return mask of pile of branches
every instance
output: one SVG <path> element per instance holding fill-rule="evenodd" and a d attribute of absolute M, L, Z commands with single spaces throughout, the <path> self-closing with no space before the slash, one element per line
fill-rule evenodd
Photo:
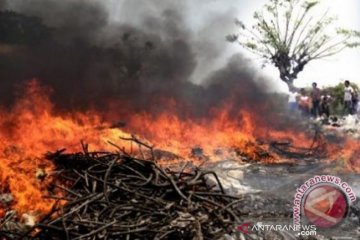
<path fill-rule="evenodd" d="M 63 196 L 52 196 L 67 203 L 58 204 L 48 215 L 44 217 L 29 230 L 20 237 L 24 239 L 182 239 L 218 239 L 237 230 L 235 225 L 240 222 L 238 204 L 240 199 L 226 194 L 223 189 L 219 180 L 214 172 L 201 170 L 187 163 L 176 171 L 160 167 L 156 162 L 133 157 L 125 153 L 89 152 L 86 149 L 83 153 L 67 154 L 63 150 L 47 155 L 61 171 L 58 176 L 62 184 L 55 186 L 63 191 Z M 215 180 L 212 187 L 209 183 L 209 176 Z"/>

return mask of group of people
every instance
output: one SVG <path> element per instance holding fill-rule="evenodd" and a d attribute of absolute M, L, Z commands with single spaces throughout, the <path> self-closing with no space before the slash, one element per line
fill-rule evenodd
<path fill-rule="evenodd" d="M 312 89 L 308 95 L 306 91 L 303 87 L 297 93 L 297 91 L 289 93 L 289 107 L 291 111 L 300 111 L 302 115 L 306 116 L 310 116 L 314 118 L 317 118 L 322 116 L 326 117 L 330 117 L 330 104 L 333 99 L 329 94 L 324 91 L 322 91 L 317 87 L 317 83 L 314 82 L 312 85 Z M 350 81 L 346 80 L 344 83 L 343 103 L 344 109 L 344 114 L 352 114 L 356 113 L 358 104 L 358 96 L 356 91 L 350 86 Z"/>

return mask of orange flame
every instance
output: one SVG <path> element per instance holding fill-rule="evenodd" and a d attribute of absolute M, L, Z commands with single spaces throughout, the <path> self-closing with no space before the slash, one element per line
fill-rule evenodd
<path fill-rule="evenodd" d="M 79 113 L 60 116 L 54 114 L 53 106 L 46 94 L 47 89 L 40 87 L 36 80 L 27 83 L 25 94 L 21 97 L 13 108 L 9 111 L 2 110 L 0 113 L 0 162 L 0 193 L 9 192 L 14 196 L 14 202 L 12 208 L 17 210 L 19 214 L 30 212 L 37 214 L 49 212 L 55 201 L 43 197 L 48 194 L 47 187 L 50 179 L 42 181 L 36 177 L 36 173 L 41 169 L 49 174 L 54 168 L 53 164 L 43 158 L 44 154 L 64 147 L 71 151 L 80 151 L 79 143 L 83 138 L 96 149 L 107 149 L 106 140 L 111 140 L 115 141 L 120 136 L 128 136 L 119 130 L 104 128 L 103 124 L 97 115 L 83 113 Z"/>
<path fill-rule="evenodd" d="M 25 93 L 10 110 L 2 109 L 0 115 L 0 193 L 10 192 L 14 198 L 14 202 L 9 206 L 20 214 L 31 212 L 39 216 L 50 211 L 56 200 L 43 197 L 52 193 L 47 189 L 53 178 L 49 177 L 42 181 L 37 175 L 39 170 L 49 174 L 54 170 L 54 165 L 43 157 L 46 152 L 64 148 L 71 152 L 81 151 L 79 142 L 84 139 L 93 150 L 113 150 L 112 146 L 108 142 L 119 143 L 119 137 L 129 138 L 131 135 L 117 128 L 110 128 L 110 124 L 103 121 L 99 114 L 95 112 L 56 113 L 48 95 L 50 90 L 41 86 L 35 79 L 26 84 Z M 148 113 L 130 113 L 126 128 L 128 132 L 135 133 L 150 142 L 156 144 L 156 148 L 196 161 L 197 157 L 191 155 L 191 148 L 201 148 L 204 156 L 211 160 L 234 158 L 234 149 L 241 150 L 243 155 L 253 158 L 257 158 L 258 145 L 256 141 L 260 138 L 269 139 L 278 139 L 291 138 L 296 145 L 308 147 L 311 141 L 305 134 L 292 130 L 272 130 L 267 125 L 262 116 L 258 116 L 253 112 L 242 109 L 230 117 L 231 104 L 226 104 L 220 109 L 212 109 L 210 116 L 194 119 L 184 119 L 171 112 L 165 112 L 154 116 Z M 120 146 L 130 149 L 130 142 L 123 141 Z M 0 206 L 1 211 L 7 206 Z"/>
<path fill-rule="evenodd" d="M 218 150 L 226 154 L 233 149 L 242 150 L 242 154 L 254 159 L 258 158 L 256 152 L 258 144 L 254 144 L 259 139 L 289 139 L 295 144 L 302 147 L 308 147 L 312 140 L 304 133 L 294 131 L 289 129 L 281 131 L 277 130 L 269 130 L 270 126 L 257 116 L 255 112 L 251 112 L 247 110 L 241 109 L 236 113 L 230 116 L 233 107 L 230 101 L 220 108 L 210 110 L 211 114 L 201 118 L 182 118 L 175 114 L 167 111 L 154 116 L 146 112 L 133 114 L 129 118 L 128 125 L 128 129 L 156 144 L 157 148 L 166 150 L 181 156 L 185 156 L 189 157 L 192 149 L 197 147 L 202 149 L 205 155 L 210 157 L 213 160 L 223 160 L 230 156 L 219 154 Z"/>

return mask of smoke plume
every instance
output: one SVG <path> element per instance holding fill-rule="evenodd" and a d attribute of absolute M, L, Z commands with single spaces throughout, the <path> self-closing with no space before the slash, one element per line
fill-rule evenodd
<path fill-rule="evenodd" d="M 96 108 L 106 111 L 110 103 L 120 102 L 129 104 L 134 110 L 161 111 L 169 106 L 162 105 L 164 99 L 172 99 L 181 104 L 177 105 L 179 112 L 185 109 L 196 114 L 205 114 L 209 108 L 219 106 L 231 97 L 235 108 L 256 108 L 267 112 L 271 105 L 272 99 L 266 91 L 269 87 L 264 84 L 266 80 L 258 78 L 250 63 L 239 54 L 234 55 L 224 67 L 215 71 L 210 71 L 212 64 L 217 61 L 227 43 L 225 39 L 226 31 L 225 25 L 230 26 L 235 13 L 230 9 L 206 18 L 205 22 L 197 23 L 196 19 L 188 19 L 194 9 L 194 4 L 189 1 L 175 2 L 153 1 L 128 1 L 42 0 L 26 1 L 16 0 L 2 1 L 0 3 L 0 16 L 3 20 L 0 29 L 8 37 L 0 39 L 1 77 L 0 101 L 8 105 L 14 101 L 19 86 L 28 79 L 37 78 L 43 84 L 53 89 L 52 98 L 58 108 L 64 110 Z M 198 24 L 200 31 L 194 32 L 192 24 Z M 20 26 L 23 30 L 17 31 Z"/>

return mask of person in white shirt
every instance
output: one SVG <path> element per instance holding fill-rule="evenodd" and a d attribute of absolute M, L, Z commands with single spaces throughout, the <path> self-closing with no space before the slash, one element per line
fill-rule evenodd
<path fill-rule="evenodd" d="M 351 87 L 350 82 L 351 81 L 346 80 L 344 83 L 345 87 L 344 88 L 344 111 L 346 115 L 349 114 L 353 114 L 353 99 L 354 89 Z"/>
<path fill-rule="evenodd" d="M 296 92 L 291 92 L 291 90 L 288 94 L 288 107 L 291 112 L 294 112 L 298 110 L 298 100 L 299 94 Z"/>

